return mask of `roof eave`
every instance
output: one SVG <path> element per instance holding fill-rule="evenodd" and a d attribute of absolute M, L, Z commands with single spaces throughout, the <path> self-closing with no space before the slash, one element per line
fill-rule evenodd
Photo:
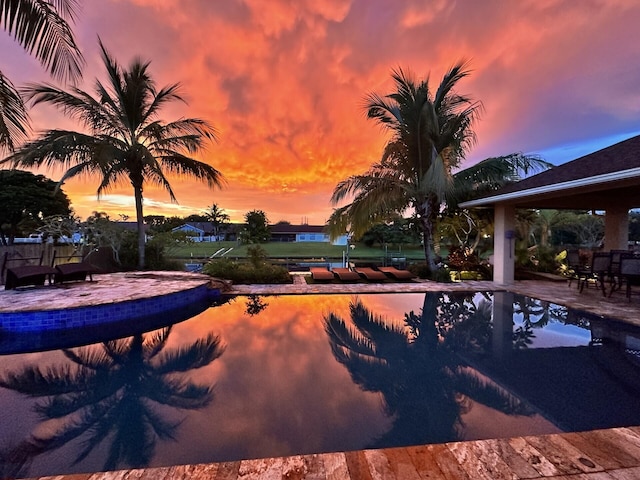
<path fill-rule="evenodd" d="M 485 207 L 499 203 L 513 203 L 520 199 L 540 195 L 559 192 L 577 188 L 593 186 L 599 184 L 636 178 L 640 178 L 640 167 L 636 168 L 599 175 L 575 180 L 536 187 L 524 190 L 500 194 L 460 203 L 459 206 L 463 208 Z"/>

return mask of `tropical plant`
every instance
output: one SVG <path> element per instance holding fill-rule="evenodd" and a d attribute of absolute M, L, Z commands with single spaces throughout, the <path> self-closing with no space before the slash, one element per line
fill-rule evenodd
<path fill-rule="evenodd" d="M 73 464 L 80 462 L 102 443 L 109 442 L 104 464 L 104 470 L 114 470 L 121 462 L 132 467 L 146 467 L 153 457 L 156 441 L 173 439 L 181 422 L 165 420 L 160 405 L 183 410 L 196 410 L 208 405 L 213 399 L 213 385 L 200 385 L 184 378 L 183 373 L 206 366 L 222 355 L 224 348 L 217 336 L 211 334 L 189 345 L 172 350 L 164 350 L 172 327 L 167 327 L 151 335 L 140 334 L 126 339 L 104 342 L 100 348 L 90 347 L 62 350 L 70 363 L 45 367 L 28 365 L 18 372 L 5 372 L 0 378 L 0 386 L 40 400 L 34 406 L 35 411 L 51 422 L 50 426 L 23 442 L 22 448 L 34 456 L 56 449 L 79 437 L 85 437 L 82 447 Z"/>
<path fill-rule="evenodd" d="M 354 382 L 366 391 L 380 392 L 383 397 L 385 412 L 394 419 L 392 429 L 375 443 L 374 447 L 386 447 L 399 444 L 441 443 L 460 439 L 464 426 L 460 416 L 471 408 L 470 399 L 511 415 L 531 415 L 532 411 L 516 398 L 489 382 L 462 363 L 446 340 L 457 331 L 456 342 L 462 342 L 460 320 L 442 321 L 438 315 L 440 293 L 426 292 L 421 314 L 410 312 L 405 314 L 404 328 L 373 313 L 359 300 L 350 304 L 350 323 L 331 312 L 325 318 L 325 328 L 335 358 L 347 368 Z M 490 309 L 471 309 L 463 316 L 466 320 L 477 315 L 487 317 L 480 323 L 486 327 L 490 324 Z M 459 302 L 452 302 L 456 305 L 442 304 L 441 308 L 456 308 L 458 315 L 463 305 Z M 472 331 L 480 331 L 477 326 Z"/>
<path fill-rule="evenodd" d="M 80 77 L 83 59 L 75 40 L 68 21 L 73 21 L 78 3 L 76 0 L 0 0 L 0 25 L 30 54 L 36 57 L 40 62 L 55 78 L 75 80 Z M 16 145 L 26 140 L 29 127 L 29 118 L 21 96 L 13 84 L 0 70 L 0 150 L 13 151 Z"/>
<path fill-rule="evenodd" d="M 392 75 L 396 89 L 384 98 L 374 93 L 367 96 L 367 117 L 374 120 L 393 134 L 384 149 L 381 160 L 363 174 L 352 176 L 342 181 L 335 187 L 331 200 L 335 206 L 348 197 L 354 197 L 352 202 L 335 210 L 328 223 L 331 236 L 336 237 L 349 229 L 357 238 L 373 224 L 386 220 L 392 215 L 411 210 L 416 216 L 421 233 L 427 267 L 432 270 L 436 269 L 434 250 L 434 226 L 443 202 L 453 205 L 462 200 L 472 192 L 483 192 L 518 178 L 521 172 L 540 165 L 538 158 L 517 154 L 487 159 L 454 175 L 454 170 L 459 167 L 475 140 L 473 127 L 482 109 L 482 104 L 454 91 L 456 84 L 470 73 L 465 62 L 459 62 L 447 72 L 435 92 L 430 91 L 429 78 L 418 83 L 402 69 L 393 70 Z"/>
<path fill-rule="evenodd" d="M 3 162 L 30 168 L 43 166 L 67 168 L 59 184 L 80 175 L 95 175 L 101 179 L 97 192 L 99 196 L 108 189 L 120 183 L 130 183 L 134 192 L 138 238 L 138 268 L 145 268 L 144 250 L 145 240 L 143 205 L 143 187 L 148 183 L 161 186 L 168 192 L 172 201 L 177 201 L 165 172 L 187 176 L 206 181 L 210 187 L 221 186 L 222 174 L 212 166 L 188 156 L 203 149 L 205 140 L 216 140 L 216 131 L 207 121 L 195 118 L 181 119 L 164 124 L 159 118 L 160 109 L 172 101 L 184 101 L 179 93 L 180 85 L 176 83 L 157 90 L 149 71 L 149 63 L 135 58 L 127 69 L 123 69 L 99 42 L 103 61 L 108 75 L 108 85 L 96 80 L 95 96 L 74 87 L 68 91 L 46 84 L 29 86 L 26 97 L 36 105 L 42 103 L 51 104 L 67 115 L 78 120 L 92 132 L 90 134 L 66 130 L 48 130 L 37 139 L 26 144 Z"/>

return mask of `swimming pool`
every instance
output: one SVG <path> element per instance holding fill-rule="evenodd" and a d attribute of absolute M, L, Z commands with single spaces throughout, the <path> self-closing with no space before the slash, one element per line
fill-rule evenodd
<path fill-rule="evenodd" d="M 3 357 L 0 394 L 0 456 L 4 472 L 22 462 L 21 476 L 36 476 L 142 466 L 163 466 L 483 438 L 491 438 L 640 424 L 636 329 L 537 300 L 506 293 L 423 293 L 413 294 L 315 295 L 238 297 L 169 328 L 100 345 Z M 28 397 L 29 390 L 44 396 Z"/>

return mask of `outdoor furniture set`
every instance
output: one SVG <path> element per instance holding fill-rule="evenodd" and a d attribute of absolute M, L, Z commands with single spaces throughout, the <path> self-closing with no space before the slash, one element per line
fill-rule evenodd
<path fill-rule="evenodd" d="M 5 253 L 0 270 L 0 279 L 5 275 L 5 290 L 11 290 L 19 287 L 32 286 L 44 286 L 46 281 L 50 285 L 54 283 L 59 284 L 72 281 L 86 281 L 87 275 L 90 281 L 93 281 L 92 273 L 96 270 L 94 267 L 85 261 L 71 262 L 67 262 L 55 265 L 55 252 L 50 266 L 42 265 L 43 255 L 38 258 L 8 258 L 8 253 Z M 39 264 L 25 264 L 12 267 L 6 266 L 10 262 L 19 261 L 24 262 L 32 261 L 37 259 Z"/>
<path fill-rule="evenodd" d="M 567 251 L 567 261 L 569 269 L 572 273 L 569 279 L 570 286 L 573 279 L 577 280 L 580 293 L 590 284 L 594 284 L 602 292 L 603 296 L 610 296 L 616 291 L 621 290 L 624 285 L 626 296 L 630 302 L 633 286 L 640 286 L 640 255 L 635 252 L 624 250 L 613 250 L 605 252 L 593 252 L 590 260 L 587 264 L 581 259 L 578 251 Z M 607 295 L 607 285 L 610 290 Z"/>

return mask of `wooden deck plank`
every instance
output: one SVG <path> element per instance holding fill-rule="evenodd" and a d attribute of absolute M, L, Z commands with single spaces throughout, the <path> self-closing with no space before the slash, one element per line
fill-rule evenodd
<path fill-rule="evenodd" d="M 548 438 L 549 443 L 556 448 L 558 452 L 560 452 L 582 471 L 586 473 L 600 472 L 606 469 L 587 454 L 578 449 L 560 435 L 550 435 Z"/>
<path fill-rule="evenodd" d="M 563 434 L 563 438 L 575 447 L 585 453 L 597 463 L 607 470 L 611 469 L 615 469 L 627 466 L 634 466 L 635 462 L 634 458 L 623 452 L 614 444 L 603 438 L 598 438 L 590 432 L 572 432 Z"/>
<path fill-rule="evenodd" d="M 447 480 L 471 480 L 465 471 L 459 464 L 456 458 L 448 447 L 443 444 L 439 444 L 431 446 L 437 464 Z"/>
<path fill-rule="evenodd" d="M 493 458 L 498 457 L 521 479 L 531 479 L 540 477 L 540 473 L 534 468 L 521 456 L 516 452 L 506 439 L 489 439 L 473 442 L 486 453 L 486 458 L 480 457 L 486 463 L 487 460 L 492 461 Z"/>
<path fill-rule="evenodd" d="M 350 478 L 345 455 L 344 453 L 328 453 L 322 455 L 322 460 L 323 462 L 327 480 L 342 480 Z"/>
<path fill-rule="evenodd" d="M 508 440 L 508 442 L 518 454 L 524 458 L 526 462 L 536 470 L 544 477 L 548 477 L 561 474 L 558 468 L 551 462 L 539 451 L 522 437 L 515 437 Z"/>
<path fill-rule="evenodd" d="M 350 452 L 345 452 L 345 457 L 350 477 L 351 478 L 366 480 L 373 480 L 369 467 L 368 460 L 365 455 L 365 451 L 352 451 Z"/>
<path fill-rule="evenodd" d="M 262 458 L 264 459 L 246 460 L 241 461 L 239 466 L 237 480 L 281 480 L 283 468 L 283 458 Z"/>
<path fill-rule="evenodd" d="M 215 479 L 219 465 L 215 463 L 210 464 L 182 465 L 171 467 L 167 476 L 166 477 L 167 480 L 206 480 Z"/>
<path fill-rule="evenodd" d="M 635 467 L 633 468 L 624 469 L 618 470 L 614 470 L 607 472 L 616 480 L 636 480 L 640 478 L 640 467 Z"/>
<path fill-rule="evenodd" d="M 126 480 L 132 479 L 147 480 L 162 480 L 169 479 L 173 480 L 174 477 L 170 476 L 172 472 L 175 467 L 159 467 L 152 469 L 147 469 L 131 470 L 127 476 L 126 475 Z"/>
<path fill-rule="evenodd" d="M 214 480 L 237 480 L 240 465 L 241 461 L 234 461 L 232 462 L 225 462 L 219 463 L 217 472 Z"/>
<path fill-rule="evenodd" d="M 628 460 L 625 465 L 627 467 L 633 467 L 640 466 L 640 448 L 634 444 L 629 442 L 626 435 L 618 429 L 609 429 L 605 430 L 599 430 L 588 433 L 591 436 L 611 442 L 618 450 L 617 459 L 623 456 Z"/>
<path fill-rule="evenodd" d="M 404 480 L 422 480 L 406 449 L 404 448 L 390 448 L 381 450 L 381 452 L 386 457 L 388 466 L 394 477 L 388 477 Z M 372 463 L 368 453 L 367 456 L 371 466 Z"/>
<path fill-rule="evenodd" d="M 432 446 L 422 445 L 418 446 L 408 447 L 405 449 L 422 480 L 446 480 L 446 477 L 440 469 L 434 457 Z"/>
<path fill-rule="evenodd" d="M 477 449 L 475 442 L 457 442 L 446 444 L 457 459 L 461 466 L 472 479 L 503 480 L 518 480 L 518 476 L 501 459 L 494 455 L 489 459 L 481 459 L 483 455 L 488 454 L 484 448 Z"/>
<path fill-rule="evenodd" d="M 562 449 L 558 449 L 552 441 L 553 435 L 544 435 L 542 436 L 525 436 L 524 439 L 543 455 L 548 460 L 555 465 L 559 472 L 563 475 L 573 474 L 574 475 L 583 472 L 583 469 L 574 463 L 572 454 L 568 455 Z"/>
<path fill-rule="evenodd" d="M 286 480 L 325 480 L 326 476 L 324 470 L 324 465 L 319 455 L 315 454 L 313 455 L 298 455 L 284 458 L 282 465 L 282 478 Z"/>

